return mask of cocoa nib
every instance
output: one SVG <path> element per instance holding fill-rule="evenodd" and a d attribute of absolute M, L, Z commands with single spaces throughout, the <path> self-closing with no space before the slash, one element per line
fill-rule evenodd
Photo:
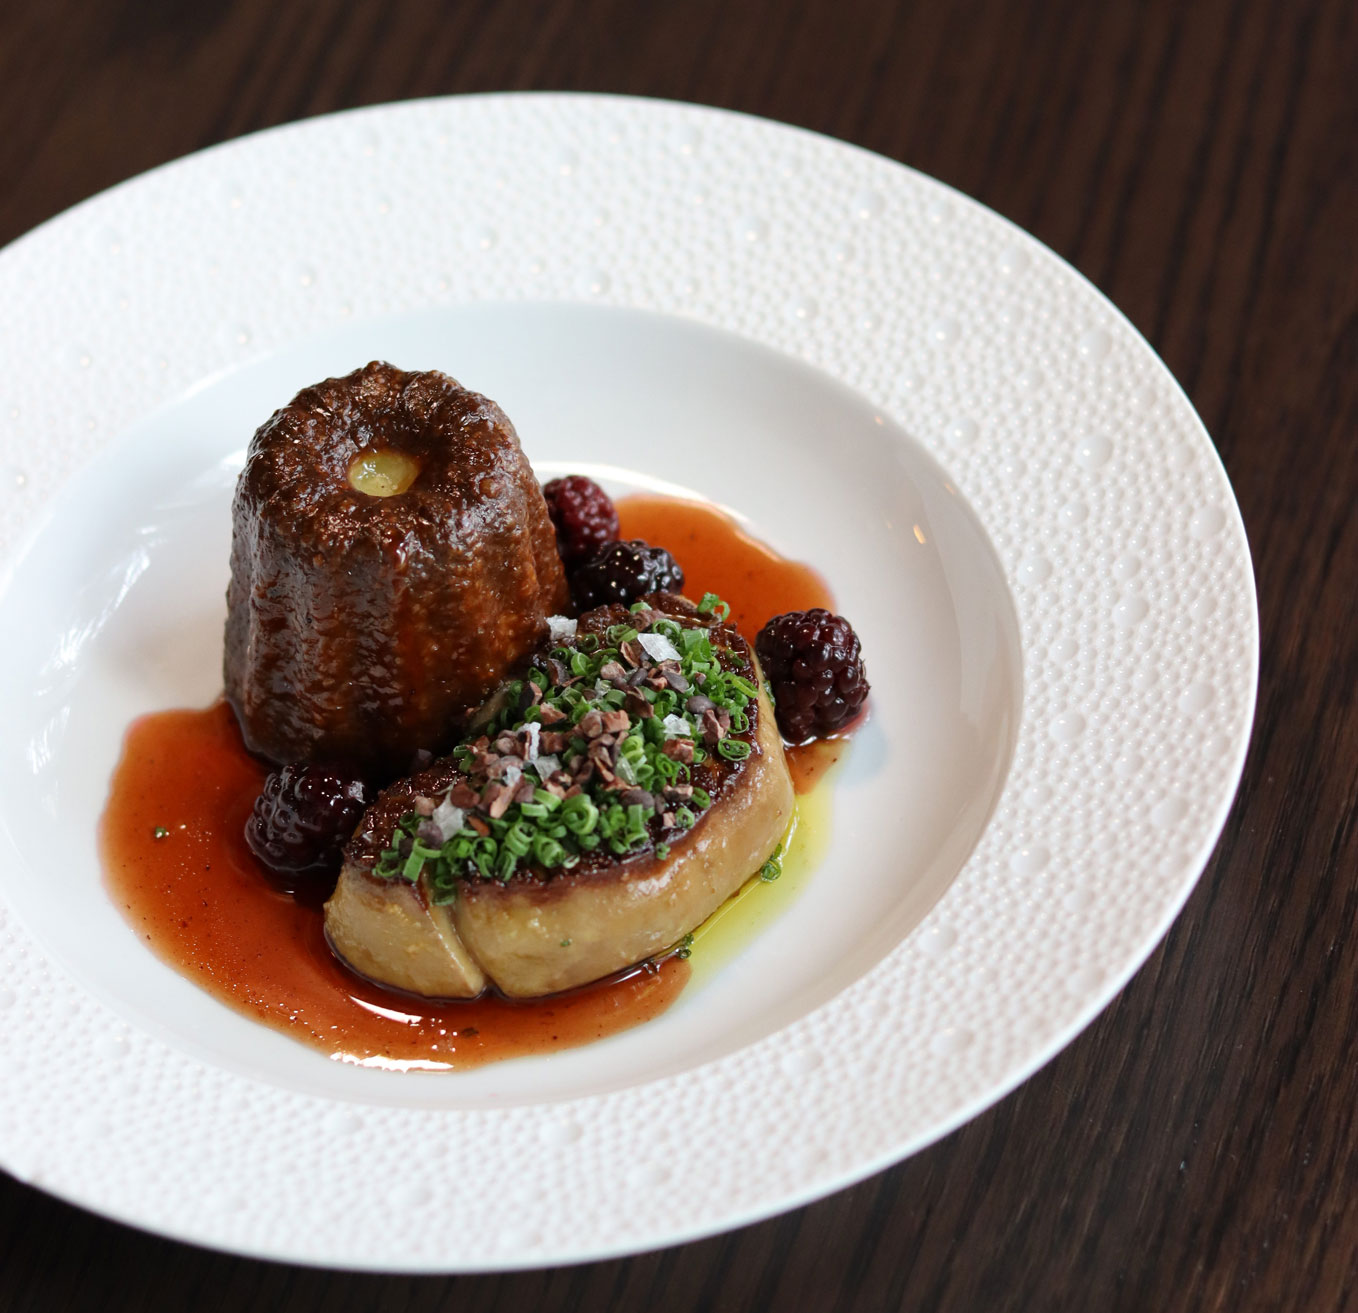
<path fill-rule="evenodd" d="M 669 688 L 680 693 L 687 692 L 690 687 L 677 662 L 666 661 L 659 668 Z"/>
<path fill-rule="evenodd" d="M 654 799 L 651 793 L 643 789 L 634 787 L 623 790 L 619 796 L 619 801 L 625 806 L 639 805 L 648 810 L 654 810 Z"/>
<path fill-rule="evenodd" d="M 491 819 L 498 819 L 503 816 L 511 803 L 514 790 L 512 786 L 508 786 L 498 781 L 492 781 L 486 787 L 481 799 L 482 805 Z"/>
<path fill-rule="evenodd" d="M 606 734 L 625 734 L 630 727 L 630 716 L 626 710 L 610 710 L 602 714 L 602 725 Z"/>
<path fill-rule="evenodd" d="M 602 714 L 596 709 L 590 709 L 578 723 L 577 728 L 580 734 L 586 738 L 591 739 L 596 738 L 604 732 Z"/>
<path fill-rule="evenodd" d="M 480 796 L 470 785 L 464 782 L 459 782 L 450 789 L 447 800 L 454 806 L 464 810 L 470 810 L 479 805 Z"/>
<path fill-rule="evenodd" d="M 612 736 L 601 735 L 590 742 L 587 755 L 589 759 L 597 763 L 603 761 L 611 764 L 617 760 L 619 750 L 617 742 Z"/>
<path fill-rule="evenodd" d="M 614 768 L 614 747 L 595 739 L 590 746 L 588 760 L 594 771 L 605 785 L 611 785 L 616 782 L 617 777 Z M 580 783 L 585 782 L 577 777 L 575 782 Z"/>
<path fill-rule="evenodd" d="M 567 718 L 565 712 L 550 704 L 543 704 L 540 709 L 539 718 L 540 723 L 545 726 L 559 723 Z"/>
<path fill-rule="evenodd" d="M 649 701 L 640 693 L 635 690 L 629 690 L 625 697 L 625 704 L 626 712 L 639 719 L 648 719 L 654 717 L 654 711 Z"/>
<path fill-rule="evenodd" d="M 729 731 L 731 718 L 729 712 L 721 708 L 713 710 L 709 709 L 703 713 L 702 722 L 703 739 L 706 744 L 714 744 L 724 738 Z"/>
<path fill-rule="evenodd" d="M 692 764 L 694 757 L 694 746 L 691 740 L 686 737 L 679 737 L 667 740 L 661 747 L 661 751 L 664 755 L 684 764 Z"/>

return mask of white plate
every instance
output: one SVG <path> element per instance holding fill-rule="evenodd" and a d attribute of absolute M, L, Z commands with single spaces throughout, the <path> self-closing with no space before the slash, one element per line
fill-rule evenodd
<path fill-rule="evenodd" d="M 452 1271 L 553 1263 L 639 1250 L 738 1225 L 844 1186 L 935 1139 L 1012 1088 L 1086 1024 L 1148 955 L 1191 889 L 1223 823 L 1243 761 L 1256 686 L 1257 624 L 1248 548 L 1227 481 L 1191 406 L 1140 337 L 1086 282 L 1034 241 L 969 200 L 881 158 L 790 128 L 694 107 L 598 97 L 498 96 L 411 103 L 322 119 L 225 145 L 135 180 L 63 215 L 0 254 L 6 371 L 0 381 L 0 687 L 5 688 L 0 760 L 0 1164 L 52 1193 L 158 1232 L 260 1256 L 374 1269 Z M 822 568 L 864 639 L 875 711 L 836 784 L 833 847 L 802 895 L 738 957 L 696 984 L 657 1022 L 588 1048 L 451 1075 L 400 1075 L 337 1064 L 223 1008 L 148 954 L 102 892 L 93 832 L 123 728 L 144 709 L 207 702 L 218 688 L 231 485 L 251 430 L 303 384 L 383 355 L 408 368 L 442 367 L 505 405 L 540 471 L 587 468 L 623 486 L 675 486 L 727 504 L 765 538 Z"/>

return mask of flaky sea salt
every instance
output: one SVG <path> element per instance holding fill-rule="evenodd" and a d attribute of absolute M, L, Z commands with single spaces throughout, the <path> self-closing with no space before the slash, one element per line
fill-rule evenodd
<path fill-rule="evenodd" d="M 638 641 L 652 659 L 657 662 L 669 660 L 677 661 L 681 659 L 680 654 L 668 638 L 662 634 L 646 632 L 638 635 Z"/>
<path fill-rule="evenodd" d="M 668 714 L 661 723 L 667 739 L 679 737 L 691 737 L 691 729 L 687 720 L 683 717 L 676 714 Z"/>
<path fill-rule="evenodd" d="M 539 754 L 539 742 L 541 730 L 541 725 L 537 722 L 528 722 L 524 727 L 526 735 L 525 760 L 530 764 L 534 762 Z"/>
<path fill-rule="evenodd" d="M 543 754 L 534 758 L 528 763 L 534 767 L 544 782 L 554 773 L 560 769 L 560 761 L 558 756 L 551 754 Z"/>
<path fill-rule="evenodd" d="M 556 615 L 547 617 L 547 622 L 549 630 L 549 637 L 552 642 L 557 643 L 576 636 L 578 624 L 577 619 Z"/>
<path fill-rule="evenodd" d="M 465 810 L 452 804 L 446 797 L 433 811 L 430 821 L 440 834 L 440 843 L 446 842 L 460 831 L 465 821 Z"/>

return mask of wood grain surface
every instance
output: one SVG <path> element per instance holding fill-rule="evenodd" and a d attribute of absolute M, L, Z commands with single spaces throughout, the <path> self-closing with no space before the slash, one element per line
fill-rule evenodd
<path fill-rule="evenodd" d="M 1328 1310 L 1358 1308 L 1358 830 L 1358 624 L 1358 7 L 1350 0 L 1160 0 L 1144 4 L 1065 0 L 905 3 L 900 0 L 557 0 L 549 2 L 291 4 L 277 0 L 11 0 L 0 6 L 0 242 L 96 191 L 179 155 L 258 128 L 330 110 L 420 95 L 517 88 L 601 90 L 692 100 L 782 119 L 852 141 L 942 178 L 1026 227 L 1085 273 L 1127 313 L 1182 381 L 1217 444 L 1240 500 L 1255 557 L 1262 617 L 1262 681 L 1256 731 L 1242 789 L 1216 855 L 1169 937 L 1110 1009 L 1058 1059 L 991 1111 L 913 1159 L 823 1202 L 729 1235 L 628 1260 L 503 1276 L 403 1279 L 306 1270 L 212 1254 L 104 1222 L 0 1176 L 0 1310 L 521 1310 Z"/>

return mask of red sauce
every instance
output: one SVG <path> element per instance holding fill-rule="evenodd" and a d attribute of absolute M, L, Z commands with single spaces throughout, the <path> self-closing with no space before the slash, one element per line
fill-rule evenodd
<path fill-rule="evenodd" d="M 730 517 L 710 505 L 640 493 L 617 502 L 622 538 L 640 538 L 669 549 L 685 572 L 685 595 L 697 599 L 707 592 L 716 593 L 731 606 L 731 621 L 751 643 L 762 626 L 776 614 L 819 607 L 834 610 L 834 601 L 826 582 L 811 566 L 785 558 L 744 532 Z"/>
<path fill-rule="evenodd" d="M 108 887 L 124 915 L 157 955 L 223 1002 L 341 1060 L 379 1066 L 445 1069 L 583 1044 L 651 1020 L 672 1004 L 689 976 L 689 963 L 676 958 L 616 980 L 527 1005 L 494 997 L 437 1005 L 382 989 L 353 975 L 329 952 L 317 899 L 299 901 L 272 885 L 243 842 L 243 827 L 267 770 L 246 751 L 230 709 L 221 701 L 206 710 L 175 710 L 145 716 L 130 726 L 99 833 Z"/>
<path fill-rule="evenodd" d="M 848 733 L 787 748 L 786 753 L 787 761 L 795 792 L 800 795 L 808 793 L 838 762 L 847 746 Z"/>
<path fill-rule="evenodd" d="M 274 885 L 244 844 L 243 827 L 268 769 L 246 751 L 230 708 L 221 701 L 206 710 L 173 710 L 142 717 L 128 731 L 99 831 L 107 885 L 127 919 L 157 955 L 224 1003 L 342 1061 L 395 1068 L 449 1069 L 584 1044 L 646 1022 L 669 1008 L 690 976 L 689 964 L 677 957 L 565 995 L 523 1004 L 492 996 L 465 1002 L 432 1003 L 381 988 L 348 972 L 327 948 L 320 909 L 324 891 L 297 898 Z M 622 533 L 669 547 L 685 570 L 688 596 L 714 591 L 730 603 L 734 622 L 751 641 L 768 618 L 785 611 L 835 605 L 825 581 L 810 567 L 780 557 L 720 512 L 702 504 L 643 494 L 619 502 Z M 797 790 L 804 793 L 835 762 L 845 746 L 842 738 L 791 750 L 790 759 Z"/>

